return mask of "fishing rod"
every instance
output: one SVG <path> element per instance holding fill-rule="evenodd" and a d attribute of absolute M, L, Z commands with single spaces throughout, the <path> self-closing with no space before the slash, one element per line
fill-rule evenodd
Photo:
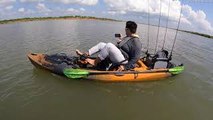
<path fill-rule="evenodd" d="M 148 0 L 147 4 L 148 3 L 147 7 L 148 9 L 148 23 L 147 28 L 148 26 L 147 30 L 148 28 L 147 39 L 148 41 L 147 45 L 147 49 L 146 54 L 148 54 L 149 46 L 149 27 L 150 21 L 150 17 L 149 4 L 149 0 Z"/>
<path fill-rule="evenodd" d="M 162 5 L 161 0 L 159 0 L 160 2 L 160 13 L 158 23 L 158 29 L 156 41 L 154 53 L 156 53 L 158 43 L 159 35 L 159 31 L 161 20 L 161 9 Z"/>
<path fill-rule="evenodd" d="M 170 11 L 170 0 L 169 0 L 168 13 L 167 21 L 166 26 L 166 31 L 164 35 L 164 39 L 162 49 L 164 49 L 165 41 L 167 35 L 168 29 L 168 24 Z"/>
<path fill-rule="evenodd" d="M 170 54 L 170 59 L 171 59 L 174 47 L 175 44 L 177 39 L 178 29 L 179 31 L 181 17 L 182 11 L 182 4 L 181 6 L 180 13 L 179 17 L 178 24 L 176 31 L 174 40 L 172 48 Z"/>

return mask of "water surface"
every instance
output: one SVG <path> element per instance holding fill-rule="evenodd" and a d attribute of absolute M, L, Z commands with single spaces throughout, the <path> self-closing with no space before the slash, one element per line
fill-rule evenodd
<path fill-rule="evenodd" d="M 113 37 L 115 32 L 124 34 L 125 22 L 115 22 L 92 20 L 58 20 L 56 21 L 39 21 L 0 25 L 0 119 L 5 120 L 36 120 L 40 119 L 53 120 L 65 119 L 84 120 L 113 120 L 142 120 L 209 120 L 213 120 L 213 93 L 212 95 L 213 87 L 213 40 L 199 36 L 183 32 L 179 32 L 174 50 L 173 58 L 173 62 L 184 63 L 185 67 L 185 71 L 181 74 L 161 81 L 129 83 L 105 83 L 82 80 L 73 80 L 53 74 L 43 70 L 37 69 L 30 63 L 26 56 L 28 52 L 46 53 L 49 54 L 62 52 L 69 54 L 75 54 L 74 49 L 86 50 L 95 44 L 101 41 L 108 42 L 115 42 Z M 147 46 L 148 39 L 147 34 L 147 26 L 140 24 L 138 29 L 138 33 L 141 37 L 144 51 L 148 47 L 150 52 L 154 52 L 156 43 L 157 28 L 150 25 L 149 42 L 150 46 Z M 165 49 L 171 50 L 175 34 L 175 30 L 169 30 L 166 39 Z M 161 49 L 165 31 L 165 28 L 160 28 L 158 49 Z"/>

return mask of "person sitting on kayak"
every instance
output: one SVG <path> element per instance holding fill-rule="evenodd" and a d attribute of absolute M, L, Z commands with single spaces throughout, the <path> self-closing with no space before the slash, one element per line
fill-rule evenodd
<path fill-rule="evenodd" d="M 116 70 L 120 71 L 133 69 L 135 67 L 135 63 L 140 59 L 141 55 L 142 44 L 139 39 L 139 37 L 140 36 L 136 35 L 137 25 L 135 22 L 131 21 L 127 21 L 126 24 L 125 33 L 126 31 L 126 36 L 123 38 L 119 37 L 120 41 L 115 45 L 111 43 L 105 43 L 101 42 L 89 49 L 88 52 L 84 53 L 83 53 L 78 50 L 76 50 L 77 55 L 81 55 L 85 54 L 89 56 L 94 55 L 92 54 L 98 53 L 98 57 L 94 60 L 94 59 L 87 58 L 86 61 L 91 64 L 95 66 L 99 63 L 107 58 L 109 58 L 113 65 L 114 64 L 119 64 L 118 69 Z"/>

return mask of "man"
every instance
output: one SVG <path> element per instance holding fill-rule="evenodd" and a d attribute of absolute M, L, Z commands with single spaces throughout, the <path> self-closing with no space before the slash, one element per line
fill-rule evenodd
<path fill-rule="evenodd" d="M 95 66 L 99 63 L 107 58 L 109 58 L 112 63 L 116 64 L 120 64 L 117 70 L 120 71 L 133 69 L 135 67 L 135 63 L 140 59 L 141 53 L 142 45 L 139 39 L 138 35 L 136 35 L 137 25 L 135 22 L 131 21 L 127 21 L 126 24 L 125 33 L 126 31 L 126 37 L 122 38 L 118 38 L 122 40 L 116 45 L 115 45 L 111 43 L 105 43 L 101 42 L 89 49 L 88 52 L 84 53 L 87 55 L 92 55 L 96 53 L 98 53 L 98 57 L 95 60 L 87 58 L 86 61 L 91 64 Z M 82 54 L 79 50 L 75 50 L 78 55 L 82 55 L 83 53 Z"/>

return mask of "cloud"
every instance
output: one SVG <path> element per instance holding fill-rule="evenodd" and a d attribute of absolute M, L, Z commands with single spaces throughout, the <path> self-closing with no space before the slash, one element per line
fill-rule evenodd
<path fill-rule="evenodd" d="M 86 10 L 84 8 L 80 8 L 80 11 L 84 12 Z"/>
<path fill-rule="evenodd" d="M 192 8 L 188 5 L 183 5 L 183 18 L 181 20 L 182 23 L 184 24 L 185 28 L 194 30 L 199 30 L 201 32 L 206 32 L 211 34 L 213 33 L 213 29 L 212 25 L 208 22 L 206 18 L 206 14 L 201 10 L 196 11 L 192 10 Z"/>
<path fill-rule="evenodd" d="M 137 13 L 147 13 L 149 12 L 150 14 L 159 15 L 160 13 L 161 12 L 162 16 L 168 16 L 168 7 L 170 3 L 170 18 L 173 19 L 178 19 L 178 18 L 180 11 L 180 5 L 181 7 L 180 1 L 170 1 L 169 3 L 169 0 L 161 0 L 161 3 L 160 0 L 125 0 L 120 0 L 116 2 L 113 1 L 115 0 L 104 0 L 108 7 L 109 7 L 109 11 L 113 12 L 112 11 L 123 14 L 125 13 L 127 14 L 129 12 L 134 13 L 134 12 L 138 14 L 138 15 L 142 15 Z M 160 9 L 160 4 L 161 6 L 161 10 Z"/>
<path fill-rule="evenodd" d="M 163 18 L 164 18 L 164 22 L 168 17 L 168 9 L 169 11 L 169 17 L 170 23 L 172 20 L 172 25 L 176 20 L 176 23 L 179 19 L 180 12 L 182 7 L 181 27 L 181 28 L 194 31 L 202 32 L 210 34 L 213 34 L 213 28 L 209 21 L 207 20 L 205 12 L 201 10 L 196 11 L 191 8 L 191 6 L 187 5 L 181 5 L 181 4 L 180 0 L 160 0 L 149 0 L 119 0 L 115 2 L 114 0 L 104 0 L 104 1 L 108 7 L 108 11 L 107 13 L 111 15 L 115 15 L 122 14 L 128 17 L 129 16 L 137 17 L 139 18 L 145 14 L 149 13 L 151 17 L 155 16 L 155 18 L 159 16 L 161 12 L 162 19 Z M 160 4 L 161 6 L 161 11 L 160 8 Z"/>
<path fill-rule="evenodd" d="M 47 1 L 52 2 L 56 2 L 66 4 L 75 4 L 86 5 L 90 5 L 88 6 L 92 5 L 96 5 L 98 2 L 98 0 L 45 0 Z M 44 0 L 20 0 L 20 2 L 43 2 Z"/>
<path fill-rule="evenodd" d="M 68 10 L 67 8 L 67 12 L 75 13 L 79 12 L 79 11 L 73 8 L 69 8 Z"/>
<path fill-rule="evenodd" d="M 6 10 L 10 10 L 14 8 L 14 6 L 12 5 L 8 6 L 5 7 Z"/>
<path fill-rule="evenodd" d="M 4 19 L 8 17 L 5 16 L 10 16 L 8 15 L 13 14 L 11 11 L 12 7 L 13 9 L 13 4 L 17 1 L 15 0 L 0 0 L 0 19 Z"/>
<path fill-rule="evenodd" d="M 41 2 L 45 0 L 43 0 L 20 0 L 20 2 Z"/>
<path fill-rule="evenodd" d="M 49 1 L 60 2 L 66 4 L 74 4 L 87 5 L 96 5 L 98 2 L 98 0 L 51 0 Z"/>
<path fill-rule="evenodd" d="M 47 8 L 45 4 L 41 3 L 38 3 L 36 7 L 39 12 L 51 12 L 51 10 Z"/>
<path fill-rule="evenodd" d="M 16 2 L 16 0 L 0 0 L 0 7 L 3 7 L 8 6 Z"/>
<path fill-rule="evenodd" d="M 126 11 L 115 11 L 111 10 L 113 11 L 108 11 L 107 13 L 112 15 L 121 14 L 126 14 Z M 105 11 L 104 13 L 106 13 Z"/>
<path fill-rule="evenodd" d="M 80 14 L 85 12 L 86 10 L 83 8 L 78 9 L 70 8 L 65 11 L 71 14 Z"/>
<path fill-rule="evenodd" d="M 106 7 L 104 5 L 103 11 L 97 11 L 97 14 L 93 11 L 88 11 L 84 8 L 76 8 L 76 5 L 81 6 L 92 6 L 97 5 L 99 0 L 0 0 L 0 15 L 2 20 L 9 17 L 6 16 L 11 16 L 10 18 L 23 17 L 33 16 L 52 15 L 54 16 L 71 14 L 92 15 L 100 15 L 104 16 L 108 15 L 109 17 L 117 19 L 121 16 L 122 19 L 127 20 L 137 20 L 141 22 L 147 23 L 147 16 L 149 12 L 150 18 L 152 24 L 158 24 L 158 20 L 160 13 L 162 18 L 161 22 L 163 27 L 165 22 L 168 17 L 168 8 L 170 8 L 169 21 L 169 26 L 176 27 L 177 23 L 179 19 L 180 9 L 182 6 L 182 14 L 180 27 L 183 29 L 211 34 L 213 35 L 213 28 L 211 23 L 207 20 L 206 13 L 201 10 L 195 10 L 190 6 L 185 4 L 185 5 L 181 4 L 181 0 L 116 0 L 118 1 L 112 0 L 103 0 Z M 25 7 L 29 2 L 33 3 L 29 7 Z M 70 6 L 73 4 L 75 6 Z M 161 9 L 159 8 L 161 4 Z M 170 7 L 168 7 L 169 5 L 170 3 Z M 51 8 L 50 10 L 49 5 Z"/>
<path fill-rule="evenodd" d="M 25 8 L 20 8 L 19 7 L 18 12 L 25 12 Z"/>

